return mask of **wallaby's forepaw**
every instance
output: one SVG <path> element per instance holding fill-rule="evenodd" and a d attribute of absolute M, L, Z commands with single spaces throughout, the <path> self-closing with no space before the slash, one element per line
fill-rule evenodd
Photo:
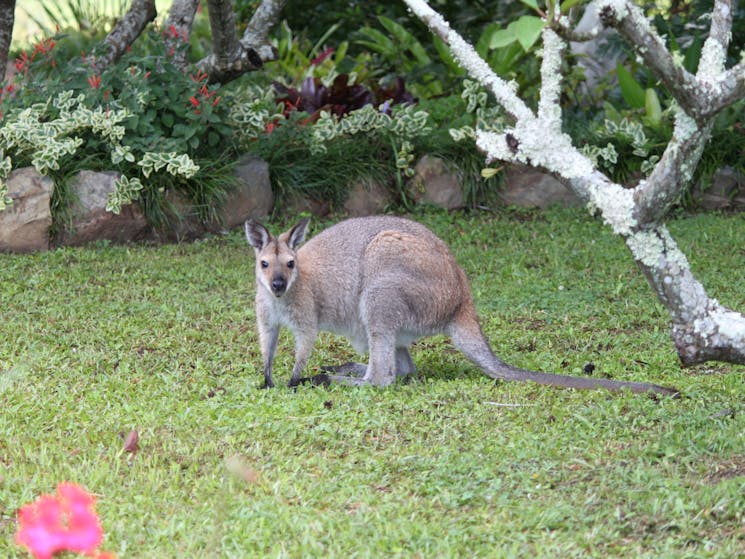
<path fill-rule="evenodd" d="M 333 373 L 337 375 L 356 377 L 364 377 L 367 370 L 367 365 L 360 363 L 351 362 L 340 365 L 333 366 L 331 365 L 327 365 L 321 366 L 321 370 L 328 373 Z"/>

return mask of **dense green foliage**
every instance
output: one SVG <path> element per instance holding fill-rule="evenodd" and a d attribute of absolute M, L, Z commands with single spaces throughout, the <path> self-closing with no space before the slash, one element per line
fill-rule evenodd
<path fill-rule="evenodd" d="M 140 38 L 137 49 L 126 54 L 115 64 L 98 73 L 93 67 L 96 53 L 69 55 L 72 34 L 61 34 L 56 38 L 39 41 L 30 52 L 23 52 L 14 62 L 18 73 L 8 93 L 0 106 L 6 154 L 12 157 L 14 168 L 32 164 L 42 173 L 54 172 L 57 180 L 53 204 L 57 221 L 63 218 L 67 206 L 66 178 L 81 169 L 120 171 L 127 178 L 109 204 L 113 212 L 135 199 L 140 199 L 151 223 L 162 227 L 169 219 L 166 192 L 179 192 L 197 208 L 203 220 L 208 221 L 232 184 L 228 160 L 235 159 L 233 124 L 229 117 L 229 106 L 218 93 L 218 88 L 207 84 L 205 75 L 195 71 L 186 73 L 175 66 L 160 34 L 152 33 Z M 68 97 L 77 102 L 64 104 L 56 100 Z M 63 147 L 55 150 L 49 148 L 55 141 Z M 94 112 L 96 119 L 79 117 Z M 101 134 L 115 127 L 116 133 Z"/>
<path fill-rule="evenodd" d="M 420 371 L 410 382 L 385 389 L 312 388 L 261 390 L 260 358 L 253 324 L 253 254 L 237 233 L 192 244 L 61 249 L 37 255 L 0 255 L 0 297 L 4 302 L 0 349 L 0 557 L 27 557 L 13 543 L 16 509 L 67 479 L 96 494 L 106 538 L 102 547 L 124 557 L 650 557 L 731 558 L 743 553 L 745 497 L 743 367 L 719 364 L 681 371 L 668 336 L 668 318 L 626 253 L 622 242 L 580 210 L 539 214 L 479 215 L 428 213 L 415 216 L 445 238 L 468 273 L 486 333 L 500 356 L 518 365 L 579 375 L 591 361 L 597 374 L 674 385 L 683 391 L 683 399 L 655 401 L 638 395 L 572 391 L 490 381 L 438 336 L 415 344 L 413 355 Z M 741 242 L 745 232 L 743 217 L 707 215 L 673 221 L 670 227 L 696 272 L 721 302 L 736 309 L 745 306 Z M 319 340 L 309 368 L 351 358 L 349 345 L 327 334 Z M 290 378 L 292 340 L 282 336 L 275 378 Z M 132 429 L 140 433 L 140 452 L 125 453 L 121 434 Z"/>
<path fill-rule="evenodd" d="M 272 33 L 279 59 L 225 87 L 207 86 L 195 70 L 180 71 L 171 64 L 163 36 L 174 38 L 171 28 L 144 34 L 121 61 L 97 76 L 89 67 L 96 43 L 112 21 L 109 5 L 86 4 L 86 0 L 69 0 L 69 9 L 41 3 L 62 29 L 52 50 L 48 39 L 17 55 L 17 81 L 0 90 L 0 108 L 6 126 L 15 122 L 20 109 L 41 104 L 65 91 L 83 94 L 89 111 L 126 111 L 124 144 L 132 157 L 112 156 L 109 144 L 94 133 L 82 134 L 82 143 L 71 157 L 57 158 L 62 167 L 45 169 L 58 180 L 53 203 L 56 227 L 63 221 L 70 202 L 65 179 L 81 168 L 115 168 L 127 177 L 110 203 L 112 210 L 138 198 L 154 225 L 164 225 L 175 218 L 168 193 L 174 191 L 192 202 L 204 221 L 212 220 L 232 183 L 231 164 L 239 152 L 254 152 L 269 160 L 278 208 L 301 195 L 336 210 L 356 180 L 375 181 L 389 187 L 398 206 L 407 208 L 405 182 L 416 159 L 427 152 L 439 155 L 462 173 L 468 206 L 489 204 L 500 179 L 501 166 L 488 172 L 491 182 L 480 178 L 484 159 L 473 148 L 473 129 L 494 126 L 493 111 L 483 115 L 463 109 L 464 72 L 454 62 L 446 46 L 405 10 L 403 3 L 297 3 Z M 615 182 L 632 183 L 648 174 L 662 153 L 671 135 L 673 106 L 666 91 L 615 36 L 610 39 L 599 55 L 618 58 L 618 66 L 593 88 L 585 86 L 581 60 L 568 53 L 564 59 L 564 128 Z M 513 80 L 529 106 L 538 102 L 541 11 L 529 2 L 494 3 L 434 1 L 433 5 L 474 43 L 479 54 L 505 79 Z M 670 46 L 688 70 L 695 71 L 709 23 L 702 16 L 709 6 L 699 2 L 668 6 L 661 2 L 647 6 Z M 729 164 L 745 172 L 745 134 L 738 115 L 743 111 L 743 100 L 719 116 L 695 179 L 704 189 L 713 171 Z M 169 173 L 170 165 L 164 163 L 154 179 L 141 173 L 142 155 L 157 149 L 162 161 L 188 156 L 200 170 L 189 176 Z M 390 105 L 417 101 L 417 112 L 426 112 L 428 135 L 410 127 Z M 207 14 L 199 12 L 190 41 L 190 60 L 195 61 L 206 52 Z M 14 168 L 35 160 L 33 152 L 0 151 L 0 196 L 11 155 Z M 742 45 L 743 8 L 739 6 L 729 55 L 733 61 Z M 356 123 L 369 118 L 369 108 L 380 112 L 383 125 L 370 134 Z M 240 28 L 254 11 L 253 2 L 236 2 Z M 47 102 L 40 121 L 61 119 Z M 323 135 L 331 119 L 342 133 Z M 461 141 L 454 144 L 450 130 L 460 130 Z"/>

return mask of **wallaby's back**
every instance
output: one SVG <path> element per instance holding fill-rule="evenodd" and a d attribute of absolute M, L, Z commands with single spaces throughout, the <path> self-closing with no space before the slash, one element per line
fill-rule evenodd
<path fill-rule="evenodd" d="M 465 277 L 444 242 L 423 225 L 409 220 L 392 216 L 374 216 L 345 220 L 319 233 L 298 250 L 301 281 L 312 290 L 321 328 L 344 333 L 353 338 L 354 321 L 368 330 L 371 321 L 399 335 L 401 343 L 419 336 L 442 332 L 465 297 L 470 301 Z M 366 343 L 354 343 L 360 349 L 365 349 Z"/>

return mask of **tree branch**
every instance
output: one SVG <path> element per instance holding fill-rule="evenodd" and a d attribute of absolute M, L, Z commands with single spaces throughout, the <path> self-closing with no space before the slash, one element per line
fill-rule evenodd
<path fill-rule="evenodd" d="M 464 39 L 455 31 L 451 29 L 448 23 L 423 0 L 404 0 L 410 9 L 429 27 L 431 31 L 449 45 L 454 56 L 458 62 L 468 73 L 472 77 L 478 81 L 489 91 L 493 94 L 499 104 L 516 120 L 532 117 L 532 112 L 522 100 L 517 97 L 516 93 L 517 85 L 513 82 L 506 82 L 496 75 L 488 65 Z"/>
<path fill-rule="evenodd" d="M 644 61 L 645 65 L 652 70 L 688 114 L 698 119 L 700 111 L 700 103 L 698 99 L 701 93 L 699 84 L 695 77 L 674 61 L 663 40 L 652 27 L 641 9 L 628 0 L 604 0 L 599 3 L 599 12 L 601 20 L 606 26 L 615 28 L 619 33 Z"/>
<path fill-rule="evenodd" d="M 157 12 L 155 6 L 155 0 L 133 0 L 129 10 L 116 24 L 103 42 L 105 53 L 96 57 L 93 66 L 94 70 L 100 73 L 107 67 L 115 62 L 123 55 L 126 50 L 142 32 L 148 23 L 155 19 Z"/>
<path fill-rule="evenodd" d="M 208 0 L 208 5 L 213 41 L 213 53 L 198 62 L 197 66 L 209 75 L 210 82 L 227 82 L 249 71 L 260 69 L 265 61 L 276 59 L 275 51 L 268 43 L 268 32 L 277 20 L 286 0 L 263 0 L 254 14 L 242 39 L 238 41 L 235 26 L 235 18 L 230 0 Z"/>
<path fill-rule="evenodd" d="M 15 0 L 0 0 L 0 84 L 4 81 L 12 35 L 14 24 L 14 18 Z"/>
<path fill-rule="evenodd" d="M 685 255 L 680 251 L 665 227 L 661 227 L 639 232 L 627 238 L 626 242 L 634 255 L 640 268 L 660 300 L 670 313 L 672 321 L 671 335 L 682 364 L 688 366 L 712 360 L 725 361 L 735 363 L 745 363 L 745 317 L 724 307 L 716 300 L 709 297 L 704 288 L 693 275 Z"/>
<path fill-rule="evenodd" d="M 538 108 L 538 119 L 547 125 L 551 133 L 561 133 L 561 109 L 559 104 L 561 92 L 561 71 L 562 54 L 567 44 L 549 27 L 545 27 L 542 33 L 544 45 L 543 57 L 540 70 L 541 78 L 540 98 Z"/>
<path fill-rule="evenodd" d="M 745 91 L 745 75 L 742 62 L 725 74 L 724 67 L 733 14 L 733 0 L 717 0 L 713 12 L 709 36 L 703 47 L 698 71 L 695 77 L 676 62 L 660 36 L 651 26 L 641 9 L 629 0 L 601 0 L 599 6 L 601 19 L 606 26 L 614 27 L 662 82 L 683 109 L 701 125 L 708 119 L 739 99 Z"/>
<path fill-rule="evenodd" d="M 476 144 L 491 159 L 520 162 L 542 167 L 561 177 L 593 212 L 598 211 L 606 223 L 624 239 L 634 258 L 671 316 L 673 339 L 683 365 L 715 359 L 745 364 L 745 317 L 722 306 L 709 296 L 693 275 L 687 260 L 660 221 L 692 176 L 716 114 L 726 106 L 721 100 L 736 101 L 735 92 L 743 87 L 742 62 L 726 73 L 722 48 L 726 48 L 731 20 L 724 17 L 732 0 L 717 0 L 715 10 L 722 10 L 722 17 L 713 16 L 707 66 L 693 76 L 675 63 L 658 34 L 652 30 L 642 12 L 627 0 L 600 0 L 601 17 L 615 25 L 679 101 L 673 136 L 662 158 L 650 176 L 632 190 L 612 182 L 572 145 L 571 139 L 561 132 L 559 96 L 561 52 L 565 44 L 553 30 L 547 29 L 543 32 L 544 49 L 538 114 L 534 115 L 517 96 L 473 51 L 424 0 L 404 0 L 414 13 L 451 46 L 454 58 L 470 75 L 494 94 L 497 100 L 515 119 L 515 125 L 503 133 L 477 131 Z M 718 106 L 710 107 L 713 98 Z"/>
<path fill-rule="evenodd" d="M 175 65 L 183 70 L 187 65 L 187 49 L 184 44 L 188 42 L 194 19 L 200 0 L 173 0 L 166 23 L 166 46 L 168 51 L 173 53 L 172 60 Z"/>
<path fill-rule="evenodd" d="M 713 120 L 699 128 L 693 120 L 678 109 L 673 135 L 662 156 L 650 175 L 638 185 L 634 192 L 636 205 L 635 212 L 638 223 L 651 224 L 660 223 L 680 198 L 686 187 L 690 184 L 706 143 L 709 139 Z"/>

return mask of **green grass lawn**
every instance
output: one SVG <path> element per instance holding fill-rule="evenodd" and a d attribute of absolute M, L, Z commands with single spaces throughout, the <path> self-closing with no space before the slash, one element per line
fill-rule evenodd
<path fill-rule="evenodd" d="M 745 368 L 720 363 L 681 370 L 669 338 L 667 318 L 620 241 L 578 209 L 544 214 L 475 216 L 426 212 L 416 217 L 445 238 L 470 277 L 485 331 L 498 354 L 515 365 L 576 375 L 593 362 L 594 374 L 673 385 L 683 390 L 683 399 L 655 401 L 640 395 L 581 392 L 491 381 L 439 337 L 418 342 L 412 353 L 420 371 L 412 381 L 385 389 L 313 388 L 259 390 L 262 379 L 253 308 L 253 254 L 238 233 L 193 244 L 63 249 L 35 255 L 0 255 L 0 557 L 27 557 L 14 543 L 16 509 L 68 479 L 95 493 L 106 537 L 102 547 L 124 558 L 229 557 L 604 557 L 745 557 Z M 701 215 L 669 224 L 710 293 L 726 305 L 745 310 L 745 220 L 742 215 Z M 349 361 L 352 349 L 338 337 L 322 336 L 309 367 L 311 374 L 322 363 Z M 274 380 L 287 381 L 292 363 L 292 340 L 286 334 L 281 341 Z M 123 434 L 138 430 L 141 450 L 135 455 L 123 451 Z"/>

